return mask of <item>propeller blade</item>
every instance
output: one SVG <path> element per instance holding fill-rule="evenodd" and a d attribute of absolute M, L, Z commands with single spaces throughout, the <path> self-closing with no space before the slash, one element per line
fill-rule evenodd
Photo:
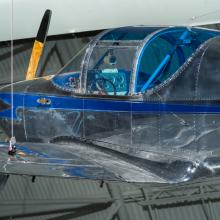
<path fill-rule="evenodd" d="M 36 72 L 38 67 L 39 61 L 40 60 L 46 39 L 49 27 L 52 11 L 48 9 L 45 12 L 40 25 L 37 35 L 35 39 L 34 45 L 32 51 L 31 57 L 29 63 L 28 69 L 26 75 L 26 80 L 30 80 L 35 78 L 36 76 Z"/>

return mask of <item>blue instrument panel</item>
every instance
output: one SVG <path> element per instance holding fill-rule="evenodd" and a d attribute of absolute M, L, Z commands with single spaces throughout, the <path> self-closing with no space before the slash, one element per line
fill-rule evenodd
<path fill-rule="evenodd" d="M 131 71 L 128 71 L 120 69 L 105 69 L 101 70 L 96 70 L 98 71 L 93 70 L 89 72 L 87 81 L 88 89 L 89 90 L 91 90 L 95 92 L 99 86 L 97 84 L 98 81 L 103 81 L 102 84 L 103 90 L 110 95 L 114 95 L 114 91 L 117 95 L 127 95 L 129 90 L 130 72 Z"/>

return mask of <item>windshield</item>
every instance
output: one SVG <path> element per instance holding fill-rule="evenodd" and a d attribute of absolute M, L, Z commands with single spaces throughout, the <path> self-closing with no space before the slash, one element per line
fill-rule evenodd
<path fill-rule="evenodd" d="M 53 79 L 51 80 L 54 86 L 64 91 L 69 92 L 80 92 L 80 73 L 81 65 L 83 58 L 85 55 L 88 44 L 87 44 L 80 50 L 79 50 L 77 54 L 73 56 L 71 60 L 61 69 L 58 72 L 55 77 L 51 78 Z"/>
<path fill-rule="evenodd" d="M 84 56 L 86 52 L 86 50 L 88 47 L 89 43 L 88 43 L 82 48 L 70 59 L 68 63 L 57 72 L 57 74 L 68 73 L 76 72 L 80 72 L 81 66 L 82 61 Z"/>
<path fill-rule="evenodd" d="M 87 94 L 112 95 L 128 95 L 130 86 L 130 82 L 131 74 L 133 71 L 134 66 L 133 62 L 137 48 L 136 46 L 113 46 L 97 45 L 93 50 L 92 54 L 90 58 L 87 72 L 86 91 Z"/>

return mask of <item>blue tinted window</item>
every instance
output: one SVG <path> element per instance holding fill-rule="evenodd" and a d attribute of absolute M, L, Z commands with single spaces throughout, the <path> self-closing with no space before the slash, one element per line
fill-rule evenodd
<path fill-rule="evenodd" d="M 103 36 L 100 40 L 110 40 L 114 41 L 125 40 L 142 40 L 148 35 L 157 30 L 159 29 L 155 27 L 123 27 L 125 28 L 120 28 L 114 29 Z"/>
<path fill-rule="evenodd" d="M 180 68 L 183 64 L 202 43 L 207 40 L 219 34 L 219 32 L 203 30 L 204 29 L 191 28 L 193 29 L 179 28 L 171 28 L 165 31 L 162 31 L 154 36 L 152 38 L 149 42 L 147 42 L 141 54 L 136 75 L 136 83 L 135 92 L 143 92 L 148 89 L 152 88 L 161 83 L 168 78 Z"/>
<path fill-rule="evenodd" d="M 169 52 L 172 48 L 172 44 L 166 40 L 162 38 L 158 37 L 153 41 L 149 45 L 144 52 L 140 65 L 139 72 L 139 76 L 137 82 L 137 92 L 139 92 L 142 88 L 145 83 L 156 69 L 158 66 Z M 170 73 L 172 73 L 176 71 L 180 65 L 178 57 L 177 52 L 174 52 L 169 64 L 165 67 L 164 66 L 163 75 L 162 73 L 159 77 L 159 74 L 157 78 L 150 86 L 151 87 L 157 84 L 158 84 L 164 80 L 169 77 Z"/>

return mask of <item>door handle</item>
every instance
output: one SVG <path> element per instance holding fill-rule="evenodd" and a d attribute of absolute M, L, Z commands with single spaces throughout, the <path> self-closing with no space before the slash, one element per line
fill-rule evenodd
<path fill-rule="evenodd" d="M 42 98 L 38 98 L 37 100 L 37 104 L 38 103 L 42 105 L 50 105 L 51 104 L 51 100 L 47 98 L 43 97 Z"/>

